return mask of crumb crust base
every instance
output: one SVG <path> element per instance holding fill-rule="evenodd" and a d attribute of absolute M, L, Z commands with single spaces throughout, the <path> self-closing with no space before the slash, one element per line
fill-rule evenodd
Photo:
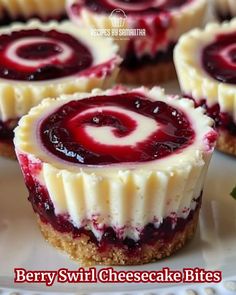
<path fill-rule="evenodd" d="M 232 135 L 229 131 L 220 129 L 219 131 L 219 135 L 217 143 L 217 149 L 222 152 L 231 155 L 236 156 L 236 136 Z"/>
<path fill-rule="evenodd" d="M 192 219 L 188 222 L 183 231 L 179 232 L 176 232 L 171 240 L 167 241 L 157 240 L 153 245 L 145 244 L 141 245 L 135 252 L 135 255 L 131 255 L 127 253 L 127 249 L 118 247 L 114 245 L 109 245 L 105 251 L 99 251 L 98 246 L 91 242 L 88 236 L 84 234 L 74 239 L 71 233 L 61 233 L 55 230 L 50 224 L 42 222 L 38 215 L 37 219 L 42 234 L 49 244 L 50 244 L 56 248 L 65 252 L 70 256 L 70 258 L 86 266 L 95 265 L 136 265 L 150 263 L 169 256 L 171 255 L 183 247 L 193 237 L 197 227 L 199 215 L 200 205 L 195 211 Z"/>
<path fill-rule="evenodd" d="M 161 63 L 150 65 L 150 64 L 134 70 L 129 70 L 123 67 L 121 67 L 120 73 L 118 76 L 118 82 L 121 83 L 133 85 L 138 85 L 143 84 L 141 85 L 151 86 L 156 85 L 160 83 L 166 82 L 175 78 L 176 78 L 176 74 L 174 64 L 172 61 L 168 61 L 170 62 Z"/>
<path fill-rule="evenodd" d="M 13 142 L 14 141 L 8 140 L 4 141 L 0 141 L 0 156 L 3 157 L 8 158 L 14 160 L 16 160 L 16 156 Z"/>

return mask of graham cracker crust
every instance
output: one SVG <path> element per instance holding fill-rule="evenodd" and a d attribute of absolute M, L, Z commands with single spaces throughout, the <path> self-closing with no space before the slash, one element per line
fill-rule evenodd
<path fill-rule="evenodd" d="M 236 136 L 231 135 L 227 130 L 220 130 L 219 133 L 219 135 L 217 143 L 217 149 L 220 151 L 231 155 L 236 156 Z"/>
<path fill-rule="evenodd" d="M 187 241 L 191 239 L 193 236 L 197 227 L 200 207 L 194 213 L 193 218 L 188 223 L 182 232 L 176 232 L 172 240 L 167 242 L 158 241 L 153 245 L 143 244 L 135 253 L 135 255 L 128 255 L 124 249 L 112 245 L 104 252 L 100 252 L 97 246 L 89 240 L 88 236 L 84 234 L 77 238 L 73 238 L 72 233 L 61 233 L 57 231 L 49 224 L 43 223 L 38 216 L 38 222 L 42 233 L 45 239 L 52 245 L 58 249 L 62 250 L 68 254 L 73 259 L 86 266 L 96 265 L 134 265 L 150 263 L 171 255 L 185 245 Z"/>
<path fill-rule="evenodd" d="M 121 66 L 121 68 L 120 72 L 118 76 L 118 83 L 121 83 L 133 85 L 137 85 L 141 86 L 143 85 L 152 86 L 156 85 L 160 83 L 166 82 L 172 79 L 176 78 L 176 74 L 174 64 L 171 60 L 171 62 L 168 62 L 150 65 L 143 66 L 142 68 L 133 70 L 131 71 L 126 69 Z"/>
<path fill-rule="evenodd" d="M 16 160 L 16 156 L 13 142 L 11 141 L 5 141 L 7 142 L 0 141 L 0 156 L 14 160 Z"/>

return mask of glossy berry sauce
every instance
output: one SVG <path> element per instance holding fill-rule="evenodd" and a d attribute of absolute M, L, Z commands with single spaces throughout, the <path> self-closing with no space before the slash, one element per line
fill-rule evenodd
<path fill-rule="evenodd" d="M 88 8 L 88 9 L 97 13 L 109 13 L 113 10 L 117 8 L 125 9 L 124 10 L 126 14 L 146 14 L 163 12 L 170 11 L 173 9 L 180 7 L 184 5 L 193 1 L 194 0 L 165 0 L 163 4 L 159 5 L 156 5 L 155 0 L 140 0 L 136 1 L 132 0 L 116 0 L 114 5 L 109 2 L 105 0 L 93 1 L 95 0 L 84 0 L 82 4 Z M 74 3 L 72 9 L 76 10 L 76 9 L 80 8 L 81 4 L 79 3 Z M 137 6 L 140 6 L 140 9 L 137 9 Z M 131 4 L 130 5 L 129 9 L 127 4 Z"/>
<path fill-rule="evenodd" d="M 60 78 L 76 74 L 86 69 L 91 66 L 93 62 L 93 58 L 89 50 L 85 46 L 72 36 L 66 33 L 59 32 L 55 30 L 47 31 L 42 31 L 39 29 L 33 29 L 29 30 L 14 31 L 10 34 L 0 35 L 0 58 L 1 62 L 0 67 L 0 77 L 4 79 L 27 81 L 40 81 Z M 18 49 L 17 47 L 16 55 L 24 61 L 34 61 L 43 60 L 47 58 L 52 58 L 49 63 L 42 62 L 41 65 L 34 67 L 27 66 L 27 64 L 18 63 L 12 59 L 9 50 L 15 42 L 21 41 L 22 39 L 29 40 L 36 37 L 37 38 L 46 38 L 50 41 L 33 42 L 32 44 L 21 45 Z M 59 60 L 57 57 L 64 49 L 56 43 L 60 42 L 70 48 L 71 53 L 68 58 L 64 61 Z"/>
<path fill-rule="evenodd" d="M 106 165 L 125 162 L 143 162 L 156 160 L 181 151 L 192 143 L 195 137 L 195 133 L 185 114 L 180 110 L 176 109 L 162 101 L 152 101 L 144 97 L 142 94 L 135 92 L 109 96 L 97 96 L 81 100 L 72 101 L 64 105 L 47 117 L 38 127 L 41 141 L 48 151 L 60 158 L 69 162 L 88 165 Z M 140 142 L 135 142 L 135 137 L 133 144 L 121 145 L 118 142 L 128 138 L 142 126 L 142 120 L 135 120 L 135 114 L 137 114 L 142 118 L 149 118 L 155 125 L 153 132 Z M 100 129 L 105 127 L 111 129 L 111 133 L 114 138 L 114 142 L 103 144 L 102 139 L 94 139 L 89 133 L 86 128 L 96 128 L 96 135 Z M 84 115 L 80 115 L 92 108 L 93 111 Z M 131 111 L 132 115 L 127 115 L 124 111 Z M 104 108 L 107 110 L 98 111 L 97 108 Z M 118 108 L 120 112 L 114 111 L 114 107 Z"/>
<path fill-rule="evenodd" d="M 69 221 L 69 216 L 61 215 L 56 215 L 55 212 L 54 207 L 51 201 L 47 190 L 33 179 L 32 174 L 32 170 L 36 173 L 41 169 L 40 164 L 34 164 L 29 162 L 26 156 L 20 156 L 20 160 L 23 170 L 27 187 L 29 191 L 29 198 L 34 210 L 38 215 L 43 223 L 49 224 L 56 230 L 61 233 L 71 233 L 74 239 L 83 235 L 89 236 L 89 241 L 97 245 L 100 252 L 106 252 L 109 248 L 109 246 L 114 246 L 126 249 L 128 255 L 135 255 L 135 251 L 139 250 L 142 245 L 154 245 L 157 241 L 165 243 L 171 241 L 176 233 L 182 232 L 193 218 L 195 212 L 200 208 L 201 202 L 201 196 L 195 200 L 197 204 L 195 210 L 186 210 L 188 214 L 187 218 L 180 218 L 175 215 L 164 218 L 162 222 L 158 228 L 155 227 L 154 223 L 150 223 L 145 226 L 140 233 L 140 238 L 137 242 L 130 238 L 121 239 L 114 228 L 108 226 L 104 226 L 101 240 L 99 242 L 91 230 L 86 229 L 86 227 L 77 228 Z M 96 227 L 96 224 L 92 224 Z"/>
<path fill-rule="evenodd" d="M 204 49 L 202 53 L 202 63 L 205 70 L 209 75 L 215 79 L 220 82 L 231 84 L 236 84 L 236 31 L 231 33 L 227 33 L 221 34 L 217 36 L 215 41 L 206 47 Z"/>

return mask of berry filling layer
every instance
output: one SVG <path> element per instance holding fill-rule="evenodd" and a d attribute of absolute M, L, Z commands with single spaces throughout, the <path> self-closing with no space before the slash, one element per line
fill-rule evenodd
<path fill-rule="evenodd" d="M 121 238 L 120 235 L 119 230 L 113 228 L 108 225 L 103 225 L 101 228 L 97 220 L 86 220 L 87 226 L 83 226 L 79 228 L 75 227 L 71 221 L 69 216 L 65 215 L 56 215 L 54 207 L 50 199 L 47 189 L 35 181 L 31 175 L 32 170 L 29 170 L 27 157 L 21 156 L 21 162 L 26 164 L 23 167 L 26 184 L 29 191 L 29 198 L 34 210 L 38 215 L 43 223 L 49 224 L 57 231 L 61 233 L 70 233 L 75 239 L 83 235 L 88 236 L 90 241 L 97 245 L 99 251 L 104 252 L 111 246 L 121 247 L 127 250 L 131 250 L 130 254 L 134 254 L 133 250 L 138 250 L 140 246 L 147 245 L 153 245 L 158 241 L 165 243 L 170 242 L 174 237 L 176 233 L 184 231 L 185 228 L 193 218 L 195 212 L 200 208 L 201 202 L 201 195 L 198 199 L 194 200 L 195 205 L 193 209 L 187 207 L 182 214 L 186 216 L 186 218 L 177 216 L 174 212 L 169 216 L 163 219 L 157 226 L 155 222 L 146 224 L 141 230 L 140 228 L 139 240 L 134 240 L 128 237 Z M 91 229 L 88 228 L 89 221 L 93 228 L 98 230 L 101 238 L 98 239 Z M 36 170 L 41 168 L 36 165 L 34 168 Z M 32 169 L 32 164 L 29 169 Z"/>
<path fill-rule="evenodd" d="M 72 36 L 66 33 L 59 32 L 55 30 L 47 31 L 42 31 L 39 29 L 31 29 L 12 32 L 11 34 L 0 35 L 0 57 L 1 61 L 0 70 L 0 77 L 4 79 L 27 81 L 41 81 L 66 77 L 74 74 L 78 74 L 89 67 L 93 64 L 93 58 L 88 48 Z"/>
<path fill-rule="evenodd" d="M 152 56 L 148 54 L 144 54 L 143 56 L 139 57 L 137 56 L 134 44 L 131 39 L 128 47 L 125 58 L 121 66 L 126 69 L 131 71 L 134 70 L 141 68 L 147 65 L 156 65 L 164 63 L 168 63 L 173 61 L 173 52 L 175 45 L 175 43 L 170 43 L 166 50 L 161 51 L 161 50 L 157 52 L 154 56 Z"/>
<path fill-rule="evenodd" d="M 154 13 L 167 12 L 180 7 L 189 3 L 194 0 L 140 0 L 136 1 L 132 0 L 101 0 L 97 1 L 91 0 L 84 0 L 74 4 L 73 5 L 72 10 L 73 8 L 77 14 L 79 9 L 83 6 L 94 12 L 99 13 L 109 13 L 117 8 L 124 10 L 128 14 L 150 14 Z"/>
<path fill-rule="evenodd" d="M 227 33 L 221 34 L 216 37 L 215 41 L 203 49 L 202 54 L 202 63 L 205 70 L 209 75 L 215 79 L 220 82 L 231 84 L 236 84 L 236 31 L 231 33 Z"/>
<path fill-rule="evenodd" d="M 0 141 L 3 141 L 8 140 L 12 142 L 12 141 L 14 137 L 14 133 L 13 131 L 17 124 L 17 120 L 9 120 L 5 122 L 4 122 L 0 120 Z"/>
<path fill-rule="evenodd" d="M 44 119 L 38 126 L 38 131 L 40 139 L 44 147 L 54 155 L 69 162 L 88 165 L 105 165 L 129 162 L 136 163 L 156 160 L 181 151 L 192 143 L 195 137 L 195 133 L 187 117 L 184 112 L 169 105 L 161 101 L 152 101 L 143 96 L 143 94 L 134 92 L 108 96 L 97 96 L 70 102 L 64 105 Z"/>
<path fill-rule="evenodd" d="M 223 22 L 224 21 L 228 21 L 232 19 L 233 17 L 234 16 L 230 13 L 223 13 L 220 11 L 219 10 L 216 14 L 219 20 Z"/>

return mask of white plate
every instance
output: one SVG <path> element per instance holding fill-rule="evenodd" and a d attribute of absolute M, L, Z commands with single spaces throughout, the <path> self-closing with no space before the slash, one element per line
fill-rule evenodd
<path fill-rule="evenodd" d="M 0 159 L 0 294 L 9 294 L 17 289 L 18 294 L 34 294 L 40 292 L 62 292 L 67 293 L 71 292 L 91 294 L 109 292 L 113 293 L 119 291 L 119 294 L 166 294 L 170 292 L 177 294 L 190 288 L 202 294 L 207 294 L 206 285 L 182 286 L 170 286 L 153 284 L 121 284 L 117 285 L 111 284 L 100 284 L 54 285 L 50 289 L 42 285 L 13 285 L 14 268 L 24 268 L 28 270 L 57 270 L 61 268 L 67 268 L 75 271 L 79 266 L 70 260 L 63 254 L 54 249 L 44 241 L 37 227 L 32 209 L 27 199 L 27 194 L 17 162 Z M 236 201 L 229 195 L 236 183 L 236 159 L 219 153 L 215 152 L 209 169 L 209 173 L 206 182 L 198 231 L 193 241 L 176 254 L 169 258 L 156 263 L 142 266 L 119 268 L 128 270 L 159 270 L 165 267 L 181 271 L 184 267 L 198 267 L 210 270 L 216 269 L 222 271 L 225 282 L 211 287 L 223 294 L 234 294 L 227 289 L 234 289 L 236 284 Z M 169 92 L 176 91 L 176 82 L 168 85 Z"/>

